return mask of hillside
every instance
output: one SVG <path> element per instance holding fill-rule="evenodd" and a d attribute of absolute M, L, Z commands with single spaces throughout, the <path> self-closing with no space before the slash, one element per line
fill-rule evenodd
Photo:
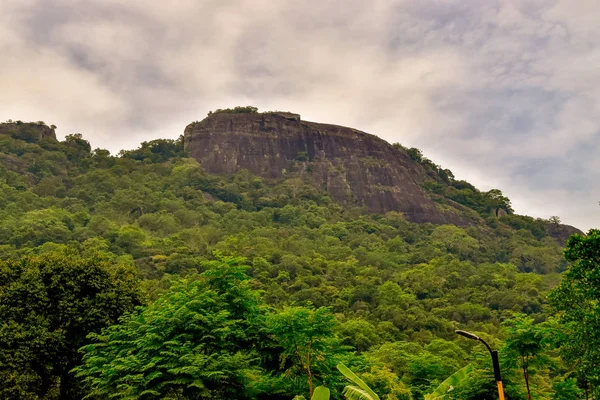
<path fill-rule="evenodd" d="M 485 351 L 455 335 L 454 329 L 476 330 L 497 347 L 506 334 L 501 324 L 522 312 L 540 323 L 550 316 L 546 296 L 567 266 L 561 252 L 565 239 L 575 228 L 514 214 L 506 197 L 499 191 L 481 192 L 467 182 L 454 180 L 451 172 L 424 158 L 417 149 L 406 149 L 353 129 L 307 122 L 288 114 L 233 113 L 221 111 L 187 127 L 181 139 L 144 142 L 138 149 L 111 156 L 106 150 L 95 149 L 80 135 L 70 135 L 60 143 L 45 125 L 39 135 L 21 136 L 12 124 L 0 125 L 0 260 L 75 250 L 82 257 L 94 256 L 135 270 L 148 301 L 152 302 L 171 287 L 171 276 L 192 276 L 210 269 L 209 263 L 229 257 L 242 257 L 257 294 L 269 306 L 329 307 L 336 320 L 331 335 L 342 341 L 355 369 L 359 370 L 390 399 L 420 399 L 453 372 L 470 361 L 485 366 Z M 565 367 L 559 365 L 532 376 L 532 387 L 550 397 Z M 306 387 L 296 382 L 275 395 L 265 382 L 261 398 L 290 398 Z M 514 399 L 523 397 L 518 368 L 506 373 L 507 389 Z M 474 388 L 482 388 L 491 378 L 482 366 Z M 483 396 L 481 391 L 461 398 L 489 398 L 494 390 Z"/>
<path fill-rule="evenodd" d="M 449 222 L 460 225 L 467 225 L 469 220 L 459 215 L 438 209 L 433 201 L 426 196 L 420 185 L 427 177 L 425 169 L 417 163 L 413 162 L 406 152 L 397 147 L 393 147 L 377 137 L 349 128 L 303 121 L 298 114 L 268 113 L 236 113 L 218 112 L 197 123 L 186 126 L 184 141 L 186 151 L 200 162 L 209 173 L 234 173 L 244 169 L 267 179 L 276 179 L 305 176 L 318 188 L 328 193 L 332 199 L 344 205 L 365 206 L 370 212 L 383 213 L 389 211 L 404 212 L 410 220 L 417 222 Z"/>
<path fill-rule="evenodd" d="M 231 174 L 246 170 L 265 179 L 277 180 L 297 178 L 310 183 L 318 190 L 324 191 L 335 201 L 344 206 L 363 207 L 372 213 L 401 212 L 409 221 L 466 226 L 482 224 L 489 213 L 512 213 L 510 202 L 497 190 L 482 194 L 466 182 L 454 180 L 452 172 L 424 158 L 418 149 L 408 149 L 397 143 L 392 145 L 373 135 L 347 127 L 304 121 L 299 114 L 284 112 L 259 112 L 253 107 L 239 107 L 231 110 L 218 110 L 203 120 L 186 126 L 184 137 L 184 148 L 189 155 L 197 160 L 208 173 Z M 542 225 L 538 228 L 562 239 L 577 230 L 569 226 Z"/>

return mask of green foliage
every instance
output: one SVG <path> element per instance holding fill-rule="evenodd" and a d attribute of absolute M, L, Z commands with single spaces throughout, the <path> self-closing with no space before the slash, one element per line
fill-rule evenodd
<path fill-rule="evenodd" d="M 412 388 L 413 395 L 418 398 L 431 391 L 450 375 L 463 366 L 467 355 L 457 344 L 440 339 L 436 339 L 424 347 L 417 343 L 404 341 L 384 344 L 378 348 L 371 351 L 366 355 L 373 364 L 381 364 L 387 366 L 407 384 Z"/>
<path fill-rule="evenodd" d="M 424 400 L 442 400 L 448 397 L 447 396 L 456 386 L 460 385 L 473 370 L 473 366 L 470 364 L 468 364 L 451 375 L 445 380 L 430 394 L 425 394 Z"/>
<path fill-rule="evenodd" d="M 347 400 L 379 400 L 379 396 L 361 379 L 351 370 L 343 364 L 339 363 L 336 368 L 350 381 L 355 385 L 349 385 L 345 387 L 343 393 Z"/>
<path fill-rule="evenodd" d="M 83 348 L 84 354 L 82 366 L 76 368 L 77 374 L 90 389 L 88 398 L 165 398 L 182 395 L 187 398 L 209 397 L 226 398 L 243 398 L 247 396 L 245 388 L 258 372 L 255 361 L 257 357 L 256 348 L 260 335 L 260 321 L 263 313 L 256 293 L 250 289 L 247 278 L 237 260 L 225 259 L 221 262 L 213 262 L 206 265 L 209 269 L 196 279 L 181 280 L 153 304 L 123 319 L 122 324 L 113 326 L 99 334 L 91 335 L 92 343 Z"/>
<path fill-rule="evenodd" d="M 530 379 L 536 371 L 536 367 L 541 367 L 549 365 L 549 360 L 544 355 L 544 350 L 548 343 L 547 336 L 552 332 L 542 324 L 534 325 L 534 319 L 522 314 L 518 314 L 503 323 L 506 328 L 507 337 L 505 339 L 503 352 L 506 358 L 514 362 L 513 366 L 515 366 L 522 370 L 523 375 L 529 398 L 531 398 Z"/>
<path fill-rule="evenodd" d="M 565 273 L 561 282 L 550 294 L 551 303 L 559 312 L 559 321 L 564 327 L 565 337 L 561 347 L 563 356 L 568 360 L 577 372 L 581 385 L 587 389 L 591 385 L 591 391 L 597 391 L 600 384 L 600 332 L 600 310 L 598 306 L 600 299 L 600 230 L 591 229 L 586 236 L 574 235 L 568 240 L 564 254 L 566 259 L 572 263 Z"/>
<path fill-rule="evenodd" d="M 434 180 L 429 180 L 427 184 L 432 184 L 436 187 L 443 188 L 443 185 L 437 186 L 439 182 L 447 184 L 451 184 L 454 180 L 454 174 L 449 169 L 445 169 L 425 157 L 420 149 L 414 148 L 406 148 L 398 143 L 394 143 L 393 147 L 401 150 L 407 154 L 412 160 L 422 165 L 428 174 Z M 432 189 L 431 185 L 429 189 Z"/>
<path fill-rule="evenodd" d="M 271 315 L 267 320 L 267 330 L 272 335 L 275 342 L 282 350 L 279 357 L 280 369 L 284 375 L 289 376 L 305 375 L 309 395 L 313 395 L 313 386 L 315 381 L 325 382 L 330 379 L 337 362 L 337 357 L 343 350 L 340 341 L 332 334 L 337 322 L 328 309 L 323 307 L 313 310 L 302 307 L 286 307 L 281 312 Z"/>
<path fill-rule="evenodd" d="M 379 344 L 382 342 L 381 334 L 373 324 L 362 318 L 358 318 L 356 319 L 351 319 L 340 325 L 339 330 L 342 337 L 344 337 L 344 342 L 362 352 L 367 350 L 374 345 Z M 396 285 L 390 282 L 389 281 L 390 285 Z M 384 287 L 387 283 L 381 286 Z"/>
<path fill-rule="evenodd" d="M 410 158 L 415 161 L 420 162 L 423 160 L 423 156 L 422 151 L 416 148 L 411 148 L 406 150 Z"/>
<path fill-rule="evenodd" d="M 328 388 L 321 386 L 317 386 L 319 387 L 316 387 L 313 394 L 311 398 L 311 400 L 329 400 L 330 396 L 330 391 Z"/>
<path fill-rule="evenodd" d="M 211 114 L 222 113 L 258 113 L 258 108 L 253 106 L 237 106 L 233 108 L 219 109 L 217 109 L 213 112 L 209 112 L 209 117 Z"/>
<path fill-rule="evenodd" d="M 309 159 L 308 153 L 305 151 L 299 151 L 296 156 L 296 160 L 302 162 L 308 161 Z"/>
<path fill-rule="evenodd" d="M 7 134 L 8 133 L 12 138 L 30 143 L 37 143 L 41 141 L 43 137 L 43 128 L 50 129 L 55 129 L 53 128 L 47 127 L 43 121 L 24 123 L 21 121 L 11 122 L 10 120 L 4 128 L 8 130 Z"/>
<path fill-rule="evenodd" d="M 89 258 L 80 257 L 73 249 L 67 249 L 62 252 L 46 252 L 37 256 L 28 256 L 18 260 L 0 261 L 0 342 L 4 344 L 0 348 L 0 393 L 3 398 L 32 398 L 36 396 L 43 398 L 54 391 L 58 392 L 61 398 L 74 398 L 79 392 L 79 388 L 69 371 L 78 365 L 81 357 L 77 350 L 87 342 L 86 337 L 90 332 L 98 332 L 103 328 L 116 323 L 119 317 L 141 303 L 142 299 L 134 273 L 130 268 L 108 262 L 97 255 Z"/>
<path fill-rule="evenodd" d="M 500 216 L 498 211 L 503 210 L 508 213 L 513 212 L 510 201 L 507 197 L 503 195 L 499 189 L 493 189 L 485 193 L 486 200 L 488 205 L 495 213 L 496 217 Z"/>
<path fill-rule="evenodd" d="M 541 219 L 535 219 L 531 217 L 511 214 L 502 216 L 502 222 L 513 228 L 517 230 L 525 230 L 530 231 L 533 236 L 538 239 L 542 239 L 543 237 L 547 236 L 546 225 L 545 221 Z"/>
<path fill-rule="evenodd" d="M 253 290 L 239 259 L 224 258 L 216 261 L 201 262 L 200 268 L 206 271 L 196 277 L 180 280 L 150 306 L 124 318 L 121 323 L 92 336 L 93 343 L 84 347 L 83 364 L 74 370 L 89 388 L 88 398 L 125 398 L 138 397 L 159 398 L 182 396 L 186 398 L 208 397 L 227 398 L 251 398 L 258 394 L 280 393 L 285 394 L 304 392 L 317 397 L 324 395 L 324 388 L 313 392 L 313 382 L 329 382 L 336 386 L 336 380 L 332 377 L 336 359 L 344 350 L 333 333 L 335 318 L 324 308 L 314 310 L 300 307 L 292 307 L 276 312 L 269 311 L 260 300 L 258 291 Z M 278 363 L 272 363 L 271 357 L 277 357 Z"/>
<path fill-rule="evenodd" d="M 446 394 L 446 398 L 456 400 L 498 400 L 498 390 L 491 368 L 491 363 L 489 360 L 489 354 L 487 354 L 488 362 L 490 365 L 486 365 L 487 368 L 475 367 L 473 371 L 464 377 L 454 388 L 454 389 Z M 511 399 L 521 399 L 521 396 L 511 396 L 511 393 L 506 392 L 506 398 Z M 504 375 L 502 380 L 505 380 Z"/>
<path fill-rule="evenodd" d="M 140 148 L 138 149 L 126 151 L 124 150 L 120 152 L 120 156 L 126 158 L 144 162 L 157 163 L 164 162 L 177 157 L 185 157 L 186 155 L 183 143 L 183 136 L 180 136 L 177 140 L 165 139 L 158 139 L 142 143 Z"/>
<path fill-rule="evenodd" d="M 83 138 L 83 136 L 79 133 L 74 134 L 70 134 L 65 137 L 65 142 L 68 147 L 71 148 L 68 155 L 69 159 L 80 159 L 84 158 L 90 154 L 91 150 L 91 146 L 89 142 Z"/>
<path fill-rule="evenodd" d="M 553 385 L 554 395 L 554 400 L 577 400 L 583 398 L 584 392 L 577 384 L 576 380 L 572 378 L 566 378 L 568 379 L 560 380 L 556 381 Z"/>
<path fill-rule="evenodd" d="M 387 368 L 375 365 L 371 367 L 369 371 L 362 372 L 361 375 L 365 382 L 375 393 L 379 393 L 380 397 L 384 399 L 395 400 L 412 400 L 413 398 L 410 388 L 407 384 L 401 381 L 401 379 Z"/>
<path fill-rule="evenodd" d="M 129 335 L 122 345 L 133 346 L 133 338 L 162 350 L 168 341 L 143 333 L 153 329 L 175 337 L 170 328 L 161 328 L 178 303 L 182 311 L 199 296 L 203 308 L 184 315 L 193 327 L 197 317 L 211 318 L 231 335 L 246 332 L 247 342 L 239 352 L 211 344 L 213 359 L 223 363 L 202 371 L 223 372 L 228 362 L 238 361 L 222 375 L 192 375 L 202 380 L 212 393 L 220 376 L 230 379 L 237 394 L 264 399 L 289 398 L 310 393 L 308 367 L 315 386 L 326 385 L 338 399 L 343 386 L 342 377 L 333 366 L 340 361 L 349 364 L 382 399 L 420 399 L 469 362 L 476 369 L 454 393 L 465 398 L 493 398 L 494 381 L 489 374 L 489 361 L 453 334 L 457 327 L 482 332 L 497 340 L 507 337 L 502 322 L 524 312 L 537 322 L 546 320 L 550 313 L 545 294 L 561 280 L 558 273 L 566 268 L 559 244 L 547 234 L 544 222 L 510 213 L 510 202 L 499 193 L 481 192 L 467 182 L 454 180 L 450 173 L 421 156 L 421 164 L 428 177 L 432 197 L 442 206 L 450 207 L 473 221 L 472 227 L 410 223 L 400 214 L 370 215 L 362 209 L 341 207 L 303 176 L 291 174 L 284 182 L 263 179 L 245 171 L 223 176 L 210 175 L 183 151 L 183 139 L 146 141 L 137 149 L 122 152 L 115 158 L 106 150 L 92 148 L 78 133 L 62 141 L 45 140 L 29 142 L 0 134 L 0 260 L 39 257 L 69 247 L 78 257 L 89 258 L 96 254 L 110 264 L 137 271 L 144 291 L 154 303 L 123 319 L 121 324 L 97 336 L 95 352 L 107 351 L 105 361 L 90 356 L 80 371 L 98 397 L 113 390 L 115 382 L 100 374 L 103 361 L 125 374 L 127 391 L 140 382 L 166 396 L 198 395 L 202 390 L 181 381 L 157 389 L 159 380 L 141 380 L 155 367 L 133 374 L 154 362 L 152 353 L 136 353 L 138 365 L 118 351 L 117 335 Z M 556 377 L 578 371 L 560 362 L 553 350 L 544 347 L 540 359 L 552 358 L 551 362 L 530 370 L 533 395 L 549 396 L 561 387 L 570 388 L 573 381 Z M 246 257 L 248 277 L 237 276 L 249 292 L 230 290 L 226 301 L 210 282 L 210 272 L 234 257 Z M 166 354 L 160 372 L 176 380 L 191 363 L 208 362 L 195 350 L 209 345 L 195 336 L 169 359 Z M 250 293 L 257 299 L 258 320 L 246 326 L 225 307 Z M 517 398 L 525 393 L 522 375 L 514 358 L 506 361 L 508 391 Z M 35 394 L 39 379 L 33 373 L 14 373 L 21 380 L 18 386 Z M 207 338 L 226 334 L 200 326 Z M 192 334 L 180 325 L 183 339 Z M 30 353 L 23 350 L 19 356 L 26 360 Z M 205 295 L 193 286 L 208 288 Z M 50 389 L 47 398 L 59 396 Z M 218 299 L 220 306 L 208 306 Z"/>
<path fill-rule="evenodd" d="M 321 386 L 317 386 L 319 387 L 316 387 L 313 394 L 311 398 L 311 400 L 329 400 L 330 396 L 330 391 L 327 387 Z M 303 400 L 307 399 L 303 396 L 301 395 L 297 395 L 292 399 L 295 400 Z"/>

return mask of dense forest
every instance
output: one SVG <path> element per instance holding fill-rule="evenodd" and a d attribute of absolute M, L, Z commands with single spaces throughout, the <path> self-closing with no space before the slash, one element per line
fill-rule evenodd
<path fill-rule="evenodd" d="M 498 351 L 506 395 L 510 399 L 592 399 L 600 395 L 600 232 L 572 236 L 565 245 L 558 218 L 543 220 L 515 214 L 500 190 L 482 192 L 427 159 L 416 149 L 405 149 L 415 161 L 428 167 L 431 177 L 423 186 L 441 206 L 456 202 L 481 222 L 466 227 L 410 223 L 401 213 L 371 214 L 360 208 L 342 207 L 299 176 L 273 182 L 243 171 L 229 175 L 210 175 L 183 151 L 183 139 L 146 141 L 137 149 L 112 155 L 107 150 L 95 149 L 79 134 L 68 135 L 63 142 L 36 134 L 35 124 L 19 123 L 0 136 L 0 397 L 4 399 L 274 399 L 310 398 L 328 388 L 332 398 L 392 399 L 495 399 L 498 395 L 490 357 L 484 345 L 455 334 L 457 328 L 476 333 Z M 353 371 L 369 390 L 351 384 Z"/>

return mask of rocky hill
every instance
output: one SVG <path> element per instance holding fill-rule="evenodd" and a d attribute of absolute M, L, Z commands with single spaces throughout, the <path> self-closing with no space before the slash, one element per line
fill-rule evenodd
<path fill-rule="evenodd" d="M 56 140 L 55 127 L 53 126 L 47 126 L 43 121 L 35 122 L 30 122 L 26 123 L 21 121 L 8 121 L 10 122 L 0 123 L 0 135 L 8 135 L 15 139 L 17 139 L 32 143 L 35 143 L 48 138 Z"/>
<path fill-rule="evenodd" d="M 174 346 L 183 351 L 166 366 L 146 367 L 156 348 L 171 348 L 171 337 L 160 336 L 138 365 L 151 383 L 156 369 L 180 368 L 180 360 L 197 361 L 195 349 L 214 348 L 214 337 L 242 339 L 223 360 L 251 366 L 250 375 L 265 378 L 253 388 L 265 388 L 261 399 L 288 399 L 308 391 L 289 364 L 281 365 L 273 327 L 308 327 L 323 335 L 320 346 L 338 346 L 331 353 L 365 366 L 364 375 L 384 398 L 421 399 L 463 366 L 472 363 L 475 370 L 456 398 L 479 400 L 495 389 L 485 348 L 454 334 L 458 328 L 481 334 L 499 350 L 513 322 L 530 329 L 532 321 L 553 321 L 547 295 L 568 266 L 560 242 L 570 234 L 557 217 L 540 219 L 515 214 L 500 190 L 481 191 L 424 157 L 418 149 L 409 149 L 348 128 L 307 122 L 290 113 L 238 112 L 214 112 L 206 120 L 189 126 L 184 138 L 152 140 L 112 157 L 107 150 L 95 149 L 79 134 L 68 135 L 61 141 L 54 140 L 51 126 L 11 123 L 2 125 L 0 137 L 0 329 L 14 346 L 0 346 L 0 398 L 75 398 L 63 395 L 64 371 L 92 365 L 81 359 L 82 340 L 108 322 L 107 315 L 122 304 L 134 305 L 124 294 L 134 289 L 151 303 L 135 317 L 166 324 L 148 329 L 124 319 L 110 332 L 168 332 L 185 333 L 206 321 L 217 321 L 216 331 L 194 336 L 199 342 Z M 533 392 L 559 398 L 566 386 L 562 378 L 572 367 L 554 362 L 537 370 L 531 385 Z M 512 353 L 500 352 L 508 397 L 514 399 L 526 398 L 515 383 L 523 375 Z M 243 310 L 242 326 L 226 317 L 241 304 L 250 305 L 253 315 Z M 246 341 L 265 331 L 264 348 Z M 103 364 L 89 371 L 117 370 L 121 364 Z M 197 286 L 199 274 L 220 286 Z M 549 360 L 557 356 L 555 348 L 539 356 Z M 214 394 L 213 398 L 246 398 L 242 395 Z M 247 360 L 238 357 L 241 349 L 251 349 Z M 74 360 L 58 369 L 54 360 Z M 363 205 L 365 209 L 341 206 L 330 198 L 349 205 Z M 244 364 L 251 360 L 265 360 L 264 365 Z M 544 332 L 553 332 L 553 325 L 540 325 Z M 266 324 L 248 328 L 247 320 Z M 408 220 L 442 222 L 447 224 L 415 223 Z M 174 322 L 189 330 L 172 330 Z M 118 392 L 108 388 L 99 398 Z M 171 318 L 176 308 L 184 318 Z M 81 341 L 63 333 L 76 332 Z M 206 314 L 187 313 L 206 308 Z M 127 382 L 143 382 L 127 376 Z"/>
<path fill-rule="evenodd" d="M 186 126 L 184 137 L 185 148 L 192 157 L 198 160 L 208 172 L 220 174 L 234 173 L 246 169 L 264 178 L 278 179 L 301 175 L 308 176 L 314 185 L 326 191 L 337 202 L 347 205 L 363 206 L 375 213 L 394 211 L 403 212 L 411 221 L 418 222 L 449 223 L 457 225 L 468 225 L 473 221 L 457 212 L 442 210 L 421 187 L 428 175 L 424 167 L 410 157 L 404 149 L 392 145 L 376 136 L 347 127 L 303 121 L 298 114 L 277 112 L 261 113 L 252 112 L 246 113 L 216 112 L 201 121 Z"/>

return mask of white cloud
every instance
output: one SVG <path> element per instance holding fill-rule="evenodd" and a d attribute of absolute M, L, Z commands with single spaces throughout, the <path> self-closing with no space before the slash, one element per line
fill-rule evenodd
<path fill-rule="evenodd" d="M 356 127 L 401 143 L 422 148 L 429 157 L 482 188 L 500 187 L 513 198 L 518 211 L 538 216 L 563 215 L 563 220 L 584 228 L 600 224 L 596 201 L 600 194 L 588 184 L 600 175 L 588 158 L 577 169 L 571 159 L 594 143 L 598 135 L 600 92 L 599 10 L 593 1 L 545 0 L 413 0 L 391 1 L 327 0 L 303 2 L 275 2 L 268 0 L 182 0 L 170 5 L 160 0 L 89 0 L 5 0 L 0 18 L 0 53 L 4 55 L 0 70 L 0 119 L 45 120 L 59 125 L 60 133 L 82 132 L 95 146 L 119 150 L 159 136 L 177 137 L 189 121 L 203 118 L 207 110 L 250 103 L 265 109 L 284 109 L 301 113 L 304 118 Z M 553 160 L 552 179 L 528 167 Z M 554 187 L 551 182 L 570 182 L 569 187 Z M 577 203 L 570 198 L 576 187 Z"/>

